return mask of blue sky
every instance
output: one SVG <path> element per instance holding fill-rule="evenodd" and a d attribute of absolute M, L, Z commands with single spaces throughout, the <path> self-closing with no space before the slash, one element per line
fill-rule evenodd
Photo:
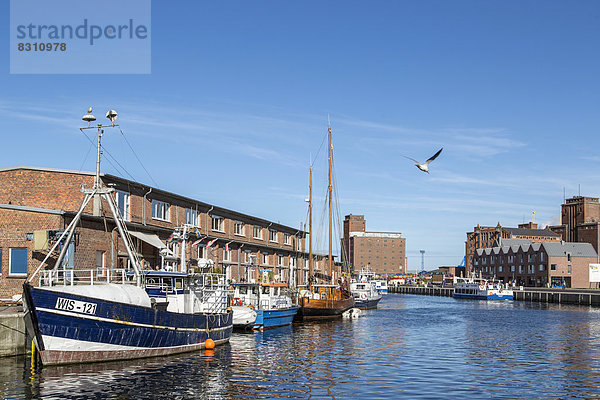
<path fill-rule="evenodd" d="M 126 174 L 105 161 L 103 170 L 187 196 L 293 226 L 306 222 L 309 159 L 315 156 L 315 211 L 323 212 L 326 172 L 325 147 L 319 150 L 331 118 L 340 214 L 365 214 L 369 231 L 400 231 L 406 237 L 409 269 L 420 268 L 420 248 L 426 251 L 425 269 L 458 264 L 464 255 L 465 233 L 478 224 L 514 226 L 528 220 L 535 209 L 538 224 L 557 223 L 564 189 L 568 195 L 600 196 L 599 154 L 600 54 L 600 4 L 596 1 L 417 1 L 189 2 L 152 2 L 152 72 L 148 75 L 9 75 L 8 3 L 1 3 L 0 46 L 0 116 L 2 123 L 1 167 L 24 165 L 93 171 L 95 158 L 89 142 L 79 131 L 81 116 L 91 104 L 98 118 L 109 108 L 117 109 L 122 129 L 150 175 L 140 165 L 118 132 L 104 135 L 104 144 L 126 169 Z M 426 175 L 401 155 L 425 160 L 441 147 L 445 149 Z"/>

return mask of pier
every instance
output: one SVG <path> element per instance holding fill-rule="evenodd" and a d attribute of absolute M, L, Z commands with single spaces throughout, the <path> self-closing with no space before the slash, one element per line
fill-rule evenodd
<path fill-rule="evenodd" d="M 600 290 L 596 289 L 562 289 L 552 288 L 526 287 L 520 288 L 518 287 L 513 289 L 514 300 L 523 301 L 579 305 L 596 306 L 600 306 Z M 390 293 L 411 294 L 419 295 L 440 296 L 451 297 L 454 290 L 452 287 L 422 286 L 390 286 L 388 289 Z"/>

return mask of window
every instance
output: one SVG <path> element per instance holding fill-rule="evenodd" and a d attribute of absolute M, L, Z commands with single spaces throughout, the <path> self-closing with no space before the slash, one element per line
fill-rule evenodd
<path fill-rule="evenodd" d="M 515 267 L 513 264 L 510 268 L 511 273 L 512 272 L 515 272 Z"/>
<path fill-rule="evenodd" d="M 571 265 L 568 265 L 568 271 L 566 271 L 570 274 L 572 272 L 572 268 Z"/>
<path fill-rule="evenodd" d="M 27 248 L 11 248 L 9 254 L 9 275 L 18 276 L 25 276 L 27 273 Z"/>
<path fill-rule="evenodd" d="M 170 220 L 170 216 L 169 209 L 170 211 L 170 206 L 168 203 L 156 200 L 152 200 L 152 218 L 165 221 L 169 221 Z"/>
<path fill-rule="evenodd" d="M 96 270 L 98 275 L 105 276 L 105 251 L 96 250 Z"/>
<path fill-rule="evenodd" d="M 236 235 L 243 236 L 245 235 L 244 230 L 244 223 L 240 221 L 236 221 L 234 227 L 234 234 Z"/>
<path fill-rule="evenodd" d="M 503 272 L 503 266 L 501 265 L 499 266 L 498 267 L 498 271 L 499 273 Z"/>
<path fill-rule="evenodd" d="M 277 242 L 277 232 L 273 230 L 269 230 L 269 241 L 273 242 Z"/>
<path fill-rule="evenodd" d="M 244 262 L 247 263 L 251 263 L 252 261 L 251 252 L 249 251 L 245 251 L 244 254 Z"/>
<path fill-rule="evenodd" d="M 212 216 L 212 230 L 215 231 L 224 232 L 224 218 L 217 216 Z"/>
<path fill-rule="evenodd" d="M 546 269 L 545 268 L 543 264 L 540 264 L 539 267 L 539 271 L 542 272 Z"/>
<path fill-rule="evenodd" d="M 295 268 L 297 264 L 296 258 L 294 257 L 290 257 L 289 261 L 289 265 L 291 268 Z"/>
<path fill-rule="evenodd" d="M 519 265 L 519 273 L 523 273 L 523 266 L 521 265 Z"/>
<path fill-rule="evenodd" d="M 254 226 L 253 229 L 253 238 L 262 240 L 262 228 L 259 226 Z"/>
<path fill-rule="evenodd" d="M 199 245 L 198 245 L 197 249 L 198 253 L 198 258 L 206 258 L 206 249 L 205 245 L 201 245 L 203 244 Z"/>
<path fill-rule="evenodd" d="M 115 201 L 119 212 L 125 221 L 130 221 L 130 194 L 127 192 L 116 190 L 115 193 Z"/>
<path fill-rule="evenodd" d="M 284 264 L 284 256 L 280 254 L 277 256 L 278 266 L 283 266 Z"/>
<path fill-rule="evenodd" d="M 264 253 L 262 255 L 262 264 L 265 265 L 269 265 L 269 255 Z"/>
<path fill-rule="evenodd" d="M 231 250 L 227 250 L 223 249 L 223 260 L 226 261 L 231 261 Z"/>
<path fill-rule="evenodd" d="M 556 270 L 556 264 L 551 264 L 551 270 L 554 271 Z"/>
<path fill-rule="evenodd" d="M 200 226 L 199 222 L 199 218 L 198 211 L 194 209 L 190 208 L 186 208 L 185 211 L 185 224 L 187 224 L 195 226 Z"/>
<path fill-rule="evenodd" d="M 540 253 L 540 261 L 543 261 L 541 262 L 545 261 L 545 253 L 541 252 L 543 253 Z"/>
<path fill-rule="evenodd" d="M 289 234 L 285 233 L 284 236 L 284 244 L 289 245 L 291 244 L 291 238 Z"/>

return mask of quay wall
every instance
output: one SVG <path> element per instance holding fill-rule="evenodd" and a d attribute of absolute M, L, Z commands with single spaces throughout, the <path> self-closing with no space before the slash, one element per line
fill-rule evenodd
<path fill-rule="evenodd" d="M 24 315 L 23 312 L 15 312 L 11 313 L 0 313 L 0 357 L 20 355 L 26 353 L 26 345 Z"/>
<path fill-rule="evenodd" d="M 563 304 L 583 305 L 590 306 L 600 306 L 600 290 L 596 289 L 557 289 L 535 288 L 525 288 L 522 289 L 518 288 L 513 289 L 514 300 Z M 391 286 L 387 289 L 390 293 L 413 294 L 419 295 L 442 296 L 451 297 L 453 293 L 454 289 L 450 287 L 443 287 L 403 286 Z"/>

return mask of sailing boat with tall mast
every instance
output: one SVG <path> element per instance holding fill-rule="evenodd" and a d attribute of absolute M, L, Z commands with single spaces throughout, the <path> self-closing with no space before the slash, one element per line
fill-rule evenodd
<path fill-rule="evenodd" d="M 333 249 L 332 212 L 332 156 L 331 152 L 332 146 L 331 128 L 329 125 L 328 130 L 328 156 L 329 176 L 328 192 L 329 228 L 328 278 L 330 283 L 315 284 L 314 263 L 312 248 L 312 165 L 310 170 L 309 221 L 309 276 L 308 283 L 305 289 L 300 288 L 300 296 L 299 300 L 300 308 L 298 315 L 303 319 L 319 319 L 340 317 L 346 311 L 354 306 L 354 300 L 347 286 L 337 285 L 334 281 L 332 247 Z"/>

